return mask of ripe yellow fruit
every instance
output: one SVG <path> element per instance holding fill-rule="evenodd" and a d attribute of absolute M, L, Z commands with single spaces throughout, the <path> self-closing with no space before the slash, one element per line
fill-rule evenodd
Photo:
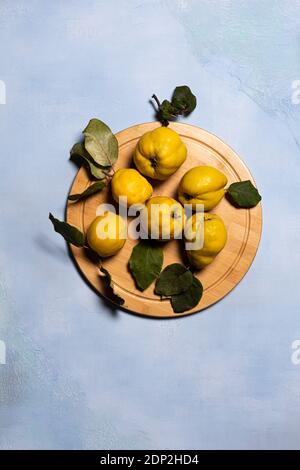
<path fill-rule="evenodd" d="M 172 198 L 160 196 L 157 196 L 150 199 L 145 205 L 145 209 L 141 214 L 141 226 L 144 233 L 148 234 L 149 238 L 163 241 L 182 237 L 182 233 L 184 226 L 185 217 L 183 208 L 179 202 Z"/>
<path fill-rule="evenodd" d="M 183 204 L 192 204 L 194 210 L 197 210 L 196 204 L 204 204 L 204 211 L 210 210 L 218 204 L 225 194 L 225 187 L 227 183 L 227 177 L 221 172 L 215 168 L 208 166 L 198 166 L 191 169 L 185 173 L 180 182 L 178 190 L 178 199 Z"/>
<path fill-rule="evenodd" d="M 185 233 L 185 239 L 189 242 L 195 242 L 197 235 L 199 240 L 203 241 L 203 246 L 195 249 L 188 249 L 187 252 L 188 257 L 191 264 L 198 269 L 203 268 L 211 263 L 217 255 L 225 246 L 227 239 L 227 230 L 222 220 L 218 215 L 209 213 L 196 213 L 186 222 Z M 199 231 L 203 231 L 200 235 Z"/>
<path fill-rule="evenodd" d="M 168 127 L 160 127 L 145 133 L 140 139 L 135 150 L 134 157 L 134 162 L 137 168 L 143 175 L 159 180 L 165 180 L 179 168 L 186 159 L 187 150 L 178 133 Z"/>
<path fill-rule="evenodd" d="M 153 192 L 153 189 L 151 185 L 138 171 L 134 169 L 124 168 L 116 171 L 112 178 L 111 183 L 112 194 L 115 201 L 119 203 L 119 196 L 127 196 L 127 205 L 130 206 L 134 204 L 143 204 L 146 200 L 150 198 Z"/>
<path fill-rule="evenodd" d="M 124 246 L 127 236 L 127 225 L 125 220 L 121 217 L 113 212 L 108 211 L 101 215 L 96 217 L 89 227 L 87 234 L 87 241 L 89 246 L 93 250 L 101 257 L 108 257 L 115 254 Z"/>

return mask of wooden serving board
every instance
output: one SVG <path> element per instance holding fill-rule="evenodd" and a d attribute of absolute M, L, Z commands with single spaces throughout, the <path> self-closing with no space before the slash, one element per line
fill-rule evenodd
<path fill-rule="evenodd" d="M 262 215 L 261 204 L 250 210 L 234 208 L 224 197 L 219 205 L 211 211 L 221 216 L 227 228 L 228 240 L 224 249 L 208 267 L 196 273 L 204 288 L 203 296 L 198 306 L 182 314 L 174 314 L 169 300 L 162 300 L 154 294 L 154 282 L 145 292 L 140 292 L 136 287 L 128 269 L 128 263 L 133 246 L 138 242 L 128 239 L 124 247 L 118 254 L 103 261 L 103 265 L 111 273 L 116 292 L 126 301 L 122 308 L 135 313 L 152 317 L 177 317 L 190 314 L 202 310 L 220 300 L 238 284 L 250 267 L 256 253 L 260 240 L 262 224 Z M 198 165 L 209 165 L 217 168 L 227 176 L 229 184 L 249 179 L 255 184 L 250 172 L 236 153 L 227 145 L 214 135 L 200 128 L 185 124 L 171 123 L 170 127 L 179 133 L 186 145 L 188 152 L 186 161 L 174 175 L 164 182 L 153 182 L 154 194 L 175 197 L 180 179 L 187 170 Z M 69 202 L 67 208 L 67 221 L 85 233 L 96 214 L 97 207 L 104 202 L 112 202 L 109 188 L 81 202 Z M 132 157 L 134 149 L 140 137 L 146 132 L 161 125 L 157 122 L 135 125 L 116 134 L 119 145 L 119 156 L 116 168 L 133 167 Z M 98 264 L 92 257 L 88 256 L 87 250 L 71 246 L 74 257 L 81 271 L 92 286 L 100 293 L 105 295 L 105 287 L 99 275 Z M 186 263 L 182 241 L 174 240 L 164 243 L 164 267 L 171 263 L 178 262 Z M 92 183 L 86 170 L 81 167 L 75 178 L 70 193 L 80 193 Z"/>

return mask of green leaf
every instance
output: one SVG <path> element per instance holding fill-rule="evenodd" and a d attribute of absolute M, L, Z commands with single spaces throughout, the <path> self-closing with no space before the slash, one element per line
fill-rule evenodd
<path fill-rule="evenodd" d="M 75 156 L 79 156 L 85 165 L 89 170 L 92 176 L 97 179 L 100 180 L 104 179 L 106 176 L 105 172 L 98 166 L 93 163 L 93 161 L 91 157 L 86 150 L 83 142 L 80 142 L 75 144 L 72 148 L 70 152 L 71 158 Z"/>
<path fill-rule="evenodd" d="M 176 119 L 178 115 L 182 115 L 186 116 L 190 114 L 195 108 L 197 103 L 197 99 L 188 86 L 179 86 L 174 89 L 171 101 L 165 100 L 161 103 L 155 94 L 152 95 L 152 99 L 156 102 L 157 108 L 157 118 L 161 121 L 162 125 L 166 126 L 168 125 L 168 121 Z"/>
<path fill-rule="evenodd" d="M 161 296 L 167 297 L 184 292 L 190 287 L 193 281 L 193 276 L 190 270 L 181 264 L 175 263 L 166 267 L 162 272 L 156 282 L 155 293 Z"/>
<path fill-rule="evenodd" d="M 182 114 L 186 116 L 188 115 L 195 109 L 197 102 L 195 95 L 193 94 L 188 86 L 179 86 L 177 87 L 176 87 L 173 93 L 172 100 L 171 102 L 174 108 L 175 108 L 179 111 L 178 114 Z"/>
<path fill-rule="evenodd" d="M 171 298 L 171 303 L 174 313 L 182 313 L 185 311 L 189 310 L 198 305 L 203 293 L 203 287 L 201 283 L 197 278 L 193 277 L 192 285 L 184 292 L 178 295 L 173 295 Z"/>
<path fill-rule="evenodd" d="M 68 199 L 72 201 L 78 201 L 82 199 L 86 198 L 98 192 L 102 191 L 102 190 L 105 186 L 105 184 L 101 181 L 99 181 L 89 186 L 86 190 L 79 194 L 73 194 L 68 196 Z"/>
<path fill-rule="evenodd" d="M 69 243 L 74 245 L 78 247 L 83 247 L 85 244 L 85 235 L 79 230 L 75 227 L 65 222 L 60 221 L 54 217 L 50 212 L 49 214 L 49 218 L 53 225 L 56 232 L 63 236 L 65 240 Z"/>
<path fill-rule="evenodd" d="M 102 266 L 99 268 L 100 272 L 100 276 L 103 280 L 106 286 L 106 291 L 105 293 L 108 298 L 113 302 L 120 306 L 124 304 L 125 300 L 114 291 L 114 283 L 113 283 L 111 275 L 108 270 Z"/>
<path fill-rule="evenodd" d="M 226 193 L 227 198 L 229 199 L 232 204 L 240 208 L 250 208 L 254 207 L 261 201 L 261 197 L 257 189 L 253 185 L 250 180 L 242 181 L 243 182 L 232 183 L 229 187 Z"/>
<path fill-rule="evenodd" d="M 160 118 L 163 121 L 168 121 L 173 119 L 177 117 L 178 113 L 176 108 L 167 100 L 164 100 L 160 106 L 159 110 Z"/>
<path fill-rule="evenodd" d="M 116 161 L 118 157 L 118 144 L 117 140 L 115 136 L 111 131 L 109 127 L 103 122 L 95 118 L 91 119 L 89 123 L 83 132 L 85 139 L 85 148 L 92 158 L 96 164 L 106 167 L 111 167 Z"/>
<path fill-rule="evenodd" d="M 162 248 L 158 245 L 145 241 L 141 241 L 133 248 L 129 262 L 129 267 L 132 274 L 135 280 L 138 289 L 142 291 L 146 289 L 157 277 L 160 273 L 163 263 L 163 252 Z"/>

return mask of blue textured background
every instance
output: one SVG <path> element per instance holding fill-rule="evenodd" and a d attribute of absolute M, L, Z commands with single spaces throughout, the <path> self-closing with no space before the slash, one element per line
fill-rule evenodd
<path fill-rule="evenodd" d="M 300 79 L 300 2 L 295 0 L 218 0 L 149 0 L 73 1 L 0 0 L 0 79 L 7 84 L 7 104 L 0 106 L 0 337 L 7 345 L 7 364 L 0 367 L 0 448 L 7 448 L 300 448 L 300 367 L 291 362 L 291 342 L 300 338 L 300 222 L 299 215 L 300 159 L 300 106 L 292 103 L 292 82 Z M 68 160 L 68 151 L 89 119 L 94 116 L 104 119 L 116 131 L 153 118 L 148 99 L 154 91 L 163 98 L 178 84 L 188 84 L 198 97 L 198 108 L 187 121 L 200 126 L 218 135 L 238 152 L 251 169 L 263 196 L 264 226 L 262 242 L 253 266 L 241 284 L 221 302 L 201 314 L 173 321 L 153 321 L 120 312 L 114 315 L 81 279 L 68 256 L 64 241 L 53 232 L 47 218 L 49 209 L 62 218 L 67 191 L 76 170 Z"/>

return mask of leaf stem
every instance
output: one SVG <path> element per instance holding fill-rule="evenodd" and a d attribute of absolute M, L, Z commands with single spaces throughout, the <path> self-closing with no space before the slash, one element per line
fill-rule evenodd
<path fill-rule="evenodd" d="M 107 184 L 108 184 L 115 173 L 115 171 L 112 165 L 106 172 L 106 170 L 102 170 L 105 175 L 105 177 Z M 112 170 L 112 175 L 111 173 Z"/>
<path fill-rule="evenodd" d="M 152 98 L 156 103 L 158 107 L 158 111 L 160 108 L 161 104 L 158 98 L 154 93 L 152 96 Z"/>

